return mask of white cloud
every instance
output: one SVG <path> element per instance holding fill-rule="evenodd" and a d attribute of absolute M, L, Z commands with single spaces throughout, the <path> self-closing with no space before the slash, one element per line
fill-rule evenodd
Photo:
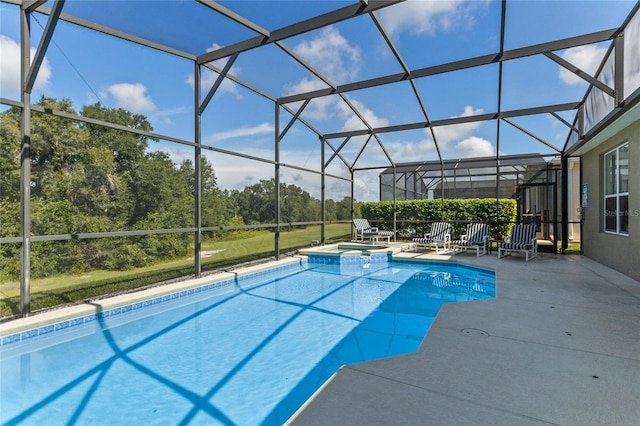
<path fill-rule="evenodd" d="M 293 50 L 333 83 L 340 84 L 351 81 L 357 78 L 361 65 L 361 50 L 356 46 L 352 46 L 340 33 L 337 28 L 330 26 L 325 28 L 314 38 L 301 42 Z M 337 119 L 343 121 L 342 130 L 353 130 L 366 128 L 362 122 L 339 96 L 326 96 L 313 99 L 303 113 L 304 117 L 319 120 Z M 292 84 L 285 88 L 285 93 L 289 95 L 308 92 L 327 88 L 326 84 L 320 80 L 309 77 Z M 378 116 L 360 102 L 352 100 L 352 104 L 356 107 L 369 124 L 374 127 L 388 126 L 388 121 Z M 289 106 L 295 110 L 302 104 L 298 102 Z"/>
<path fill-rule="evenodd" d="M 463 158 L 486 157 L 495 155 L 495 150 L 491 142 L 479 137 L 472 136 L 459 142 L 455 145 L 455 150 L 458 158 Z"/>
<path fill-rule="evenodd" d="M 183 145 L 177 144 L 172 144 L 166 147 L 165 146 L 159 147 L 152 146 L 150 149 L 152 151 L 156 150 L 161 151 L 167 153 L 173 162 L 178 165 L 182 163 L 185 160 L 189 160 L 193 162 L 195 157 L 194 148 Z"/>
<path fill-rule="evenodd" d="M 365 128 L 365 126 L 362 121 L 351 109 L 345 102 L 339 102 L 336 106 L 339 111 L 341 116 L 345 121 L 341 131 L 357 130 Z M 388 120 L 377 116 L 373 111 L 368 108 L 362 103 L 356 100 L 351 100 L 351 104 L 353 105 L 372 128 L 385 127 L 389 125 Z"/>
<path fill-rule="evenodd" d="M 208 92 L 216 81 L 219 75 L 218 73 L 212 71 L 205 67 L 201 67 L 201 88 L 203 92 Z M 238 98 L 242 98 L 237 89 L 237 85 L 232 80 L 225 78 L 219 87 L 216 93 L 227 93 L 236 94 Z M 212 65 L 222 70 L 230 58 L 222 58 L 212 62 Z M 238 77 L 241 73 L 241 68 L 236 66 L 232 66 L 229 71 L 229 74 Z M 195 79 L 193 74 L 190 74 L 185 81 L 191 88 L 195 87 Z M 206 49 L 207 52 L 215 51 L 223 47 L 215 42 L 212 46 Z"/>
<path fill-rule="evenodd" d="M 435 145 L 431 136 L 418 142 L 406 142 L 389 144 L 393 149 L 393 151 L 398 153 L 398 156 L 394 155 L 393 156 L 396 161 L 411 161 L 420 159 L 424 160 L 426 155 L 432 151 L 435 151 Z"/>
<path fill-rule="evenodd" d="M 178 107 L 176 108 L 161 110 L 157 110 L 151 115 L 155 118 L 161 121 L 164 125 L 171 126 L 176 125 L 172 117 L 182 115 L 188 114 L 192 114 L 192 108 L 186 107 Z"/>
<path fill-rule="evenodd" d="M 274 168 L 272 164 L 253 161 L 231 155 L 215 154 L 208 151 L 203 151 L 203 156 L 212 164 L 219 188 L 231 190 L 234 189 L 242 190 L 247 186 L 253 185 L 263 179 L 271 179 L 274 175 Z M 175 164 L 179 164 L 185 160 L 189 160 L 193 162 L 195 157 L 194 148 L 176 144 L 165 144 L 161 142 L 161 145 L 150 147 L 151 150 L 156 150 L 168 153 L 170 158 Z M 272 150 L 258 150 L 252 150 L 252 155 L 263 158 L 270 158 L 274 155 Z"/>
<path fill-rule="evenodd" d="M 333 112 L 330 107 L 335 104 L 334 98 L 330 96 L 326 96 L 324 97 L 314 98 L 307 106 L 304 111 L 304 116 L 313 119 L 324 120 L 333 117 Z M 317 79 L 310 79 L 305 78 L 299 82 L 291 85 L 285 89 L 285 93 L 287 96 L 296 94 L 309 92 L 321 89 L 327 88 L 326 84 Z M 298 102 L 287 104 L 293 111 L 297 111 L 301 106 L 303 102 Z"/>
<path fill-rule="evenodd" d="M 262 180 L 268 180 L 274 178 L 274 166 L 270 163 L 257 162 L 231 155 L 217 154 L 206 151 L 202 153 L 212 165 L 220 188 L 231 190 L 235 189 L 242 190 L 247 186 L 253 185 Z M 281 182 L 289 184 L 296 184 L 316 198 L 320 199 L 320 175 L 313 173 L 302 173 L 297 169 L 281 167 Z M 354 183 L 357 201 L 378 201 L 378 175 L 381 170 L 366 170 L 357 172 Z M 193 161 L 195 156 L 193 147 L 182 146 L 178 144 L 162 144 L 150 148 L 167 152 L 176 165 L 187 159 Z M 350 184 L 345 181 L 339 181 L 335 179 L 328 179 L 326 183 L 327 189 L 335 200 L 340 200 L 344 197 L 349 195 Z M 309 152 L 293 150 L 287 152 L 287 163 L 299 165 L 304 164 L 308 161 Z M 273 158 L 273 149 L 266 149 L 256 148 L 251 150 L 251 155 L 263 158 Z M 331 171 L 348 178 L 350 174 L 345 171 L 339 172 L 335 169 Z M 237 132 L 242 133 L 243 129 Z"/>
<path fill-rule="evenodd" d="M 382 170 L 366 170 L 362 171 L 358 171 L 354 178 L 354 198 L 358 201 L 362 202 L 371 201 L 379 201 L 379 174 Z"/>
<path fill-rule="evenodd" d="M 117 106 L 135 113 L 147 113 L 155 111 L 156 107 L 154 103 L 148 94 L 145 86 L 141 83 L 119 83 L 110 86 L 107 90 L 110 95 L 114 98 Z"/>
<path fill-rule="evenodd" d="M 388 144 L 397 155 L 391 155 L 397 161 L 410 161 L 406 159 L 413 161 L 419 161 L 435 151 L 435 145 L 429 128 L 424 129 L 425 139 L 417 142 L 408 142 Z M 454 125 L 435 127 L 434 130 L 439 149 L 443 152 L 449 151 L 454 153 L 457 149 L 450 150 L 449 145 L 453 142 L 460 141 L 468 137 L 484 123 L 479 121 Z M 483 109 L 470 106 L 465 106 L 464 111 L 459 115 L 450 118 L 465 117 L 483 114 Z"/>
<path fill-rule="evenodd" d="M 4 35 L 0 35 L 0 62 L 2 65 L 0 76 L 0 92 L 3 97 L 14 98 L 20 96 L 20 45 L 12 39 Z M 52 76 L 51 68 L 46 56 L 41 65 L 33 89 L 42 90 L 48 86 Z M 31 61 L 35 56 L 36 48 L 30 48 Z"/>
<path fill-rule="evenodd" d="M 325 83 L 318 79 L 305 78 L 300 81 L 285 88 L 285 92 L 286 96 L 300 93 L 304 93 L 321 89 L 324 89 L 328 87 Z"/>
<path fill-rule="evenodd" d="M 478 7 L 482 7 L 489 2 L 483 1 L 471 1 L 449 0 L 432 1 L 416 0 L 408 0 L 399 4 L 384 9 L 379 12 L 379 16 L 384 26 L 392 36 L 396 36 L 403 32 L 415 34 L 426 34 L 431 35 L 440 30 L 449 31 L 457 27 L 473 25 L 474 21 L 474 12 Z"/>
<path fill-rule="evenodd" d="M 335 27 L 330 26 L 325 28 L 313 39 L 301 42 L 293 50 L 333 83 L 340 84 L 357 78 L 361 63 L 361 52 L 357 46 L 351 46 Z M 337 113 L 336 108 L 341 99 L 332 95 L 313 99 L 304 112 L 305 117 L 314 119 L 323 120 L 335 118 Z M 307 77 L 296 83 L 290 84 L 284 90 L 285 95 L 291 95 L 323 89 L 329 87 L 321 80 L 314 77 Z M 300 107 L 301 102 L 289 105 L 294 110 Z"/>
<path fill-rule="evenodd" d="M 335 27 L 331 26 L 324 28 L 317 37 L 310 40 L 299 43 L 294 49 L 294 51 L 333 82 L 337 84 L 341 84 L 351 81 L 357 77 L 361 64 L 361 52 L 359 47 L 350 45 Z"/>
<path fill-rule="evenodd" d="M 606 48 L 592 45 L 585 45 L 568 49 L 561 54 L 561 57 L 575 66 L 593 76 L 594 75 L 606 52 Z M 565 84 L 574 85 L 584 83 L 586 84 L 587 82 L 570 71 L 563 67 L 560 67 L 559 77 Z"/>
<path fill-rule="evenodd" d="M 462 139 L 480 127 L 483 122 L 479 121 L 471 122 L 453 125 L 443 126 L 434 128 L 434 132 L 436 136 L 439 146 L 445 146 L 454 141 Z M 480 108 L 475 109 L 471 106 L 465 106 L 463 113 L 457 116 L 453 116 L 452 118 L 466 117 L 483 114 L 484 110 Z M 430 132 L 426 128 L 425 132 L 430 136 Z"/>
<path fill-rule="evenodd" d="M 269 134 L 274 135 L 274 128 L 273 124 L 269 123 L 262 123 L 256 126 L 240 128 L 228 131 L 216 133 L 211 134 L 207 140 L 210 142 L 217 142 L 229 139 L 241 137 Z"/>

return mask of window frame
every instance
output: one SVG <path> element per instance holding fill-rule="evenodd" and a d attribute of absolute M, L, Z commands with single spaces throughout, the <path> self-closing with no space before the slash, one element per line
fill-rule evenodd
<path fill-rule="evenodd" d="M 629 237 L 628 226 L 628 222 L 629 212 L 628 208 L 629 204 L 628 178 L 629 174 L 629 142 L 627 141 L 605 152 L 603 156 L 604 167 L 603 186 L 603 231 L 608 234 Z M 626 162 L 627 178 L 627 191 L 620 193 L 621 171 L 620 151 L 626 147 L 627 156 Z M 614 155 L 615 168 L 612 172 L 608 161 L 611 155 Z M 616 203 L 613 212 L 607 208 L 607 202 L 612 200 Z M 615 221 L 615 230 L 608 228 L 608 221 L 613 217 Z M 627 209 L 623 211 L 620 210 L 621 202 L 626 196 Z M 623 217 L 626 217 L 627 231 L 621 230 L 622 221 Z M 609 179 L 611 176 L 614 186 L 613 190 L 609 193 Z"/>

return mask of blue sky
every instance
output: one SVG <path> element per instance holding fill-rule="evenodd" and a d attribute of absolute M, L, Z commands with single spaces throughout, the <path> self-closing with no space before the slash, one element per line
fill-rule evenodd
<path fill-rule="evenodd" d="M 36 100 L 42 95 L 71 99 L 76 109 L 99 100 L 109 107 L 119 107 L 147 115 L 157 133 L 193 141 L 193 64 L 189 61 L 60 21 L 56 30 L 31 99 Z M 375 12 L 410 70 L 497 52 L 499 48 L 500 1 L 439 1 L 410 1 Z M 197 3 L 190 1 L 68 1 L 63 11 L 194 55 L 252 38 L 256 34 Z M 284 40 L 284 44 L 334 83 L 343 84 L 403 72 L 369 16 L 363 16 Z M 634 1 L 508 1 L 505 50 L 618 27 L 634 6 Z M 227 79 L 203 115 L 203 142 L 223 149 L 273 159 L 274 145 L 274 104 Z M 414 80 L 432 121 L 497 111 L 498 68 L 497 64 Z M 504 63 L 502 111 L 581 100 L 588 85 L 542 55 Z M 274 44 L 240 54 L 230 73 L 274 97 L 280 97 L 326 87 L 326 85 Z M 346 93 L 347 100 L 359 109 L 373 127 L 424 121 L 409 82 Z M 224 1 L 219 3 L 270 31 L 354 3 L 343 1 Z M 495 121 L 435 128 L 435 133 L 444 159 L 496 155 Z M 1 97 L 19 100 L 19 22 L 17 6 L 0 2 Z M 207 152 L 222 188 L 239 188 L 273 177 L 273 166 L 226 155 Z M 323 134 L 365 127 L 339 96 L 313 99 L 302 116 Z M 380 134 L 381 140 L 394 162 L 436 160 L 437 156 L 429 130 Z M 320 147 L 317 136 L 301 124 L 295 124 L 282 141 L 281 162 L 319 171 Z M 551 153 L 549 148 L 518 130 L 502 122 L 499 148 L 500 154 Z M 521 118 L 513 120 L 561 149 L 568 129 L 548 115 Z M 609 44 L 604 43 L 555 52 L 586 71 L 593 72 Z M 299 184 L 319 198 L 319 176 L 286 167 L 281 171 L 284 182 Z M 357 173 L 356 200 L 378 199 L 377 170 Z M 361 167 L 389 165 L 382 150 L 373 139 L 356 165 Z M 194 156 L 192 148 L 162 141 L 152 148 L 168 151 L 176 161 Z M 367 138 L 354 138 L 342 153 L 346 161 L 354 161 Z M 348 196 L 349 185 L 332 179 L 327 183 L 330 198 Z M 35 50 L 48 17 L 35 13 L 32 45 Z M 334 159 L 327 171 L 346 176 L 346 168 Z M 209 87 L 218 75 L 207 70 L 203 75 L 203 87 Z M 281 112 L 282 128 L 291 116 Z M 572 122 L 573 112 L 560 114 Z M 331 140 L 336 148 L 343 141 Z M 224 59 L 214 65 L 223 67 Z"/>

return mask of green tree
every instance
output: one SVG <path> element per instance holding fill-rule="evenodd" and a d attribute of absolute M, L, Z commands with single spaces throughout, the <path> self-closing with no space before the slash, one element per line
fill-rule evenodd
<path fill-rule="evenodd" d="M 336 215 L 338 220 L 351 220 L 351 203 L 352 197 L 344 197 L 342 200 L 336 203 Z M 361 217 L 360 212 L 360 204 L 355 204 L 353 209 L 357 210 L 357 214 L 355 214 L 355 217 Z"/>
<path fill-rule="evenodd" d="M 201 157 L 201 167 L 200 165 L 201 182 L 202 226 L 205 227 L 225 225 L 228 220 L 233 216 L 234 212 L 231 201 L 227 193 L 223 192 L 218 188 L 216 176 L 212 166 L 205 157 Z M 195 171 L 192 160 L 184 160 L 180 165 L 179 169 L 192 193 L 195 194 Z"/>
<path fill-rule="evenodd" d="M 150 140 L 157 142 L 156 140 L 140 134 L 136 134 L 91 123 L 83 123 L 82 127 L 88 131 L 92 147 L 105 147 L 111 152 L 120 172 L 129 171 L 144 157 Z M 107 108 L 99 102 L 82 108 L 81 115 L 83 116 L 121 125 L 133 129 L 149 132 L 153 131 L 153 127 L 144 115 L 132 113 L 121 108 Z"/>
<path fill-rule="evenodd" d="M 157 223 L 160 217 L 164 218 L 163 228 L 176 228 L 193 226 L 193 210 L 194 198 L 189 183 L 184 180 L 184 176 L 174 165 L 167 152 L 155 151 L 147 154 L 136 162 L 136 166 L 129 174 L 129 185 L 133 198 L 133 207 L 128 222 L 132 226 L 143 219 L 148 221 L 153 218 L 152 222 Z"/>
<path fill-rule="evenodd" d="M 36 198 L 41 198 L 45 200 L 56 200 L 69 197 L 69 189 L 67 183 L 71 174 L 79 172 L 75 169 L 75 165 L 84 163 L 88 150 L 88 134 L 75 121 L 46 113 L 33 113 L 31 119 L 31 195 Z M 42 97 L 37 104 L 46 109 L 52 109 L 72 114 L 76 114 L 69 99 L 58 101 L 52 98 Z"/>
<path fill-rule="evenodd" d="M 271 223 L 275 222 L 275 179 L 262 180 L 258 183 L 250 186 L 245 187 L 243 191 L 234 191 L 235 202 L 238 208 L 238 214 L 242 217 L 244 222 L 248 224 L 263 223 Z"/>
<path fill-rule="evenodd" d="M 335 221 L 337 218 L 337 204 L 334 200 L 330 199 L 326 199 L 325 202 L 325 219 L 328 221 Z"/>
<path fill-rule="evenodd" d="M 12 107 L 0 114 L 0 200 L 16 202 L 20 201 L 20 129 L 19 125 L 20 119 L 20 109 L 16 107 Z M 4 224 L 0 223 L 0 224 L 4 230 Z"/>

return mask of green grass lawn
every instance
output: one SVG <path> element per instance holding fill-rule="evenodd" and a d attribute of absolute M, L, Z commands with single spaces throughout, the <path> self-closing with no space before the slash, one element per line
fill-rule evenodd
<path fill-rule="evenodd" d="M 568 244 L 568 246 L 564 253 L 565 254 L 580 254 L 581 249 L 581 245 L 579 244 Z"/>
<path fill-rule="evenodd" d="M 114 293 L 132 290 L 168 280 L 194 275 L 194 265 L 193 256 L 124 271 L 110 271 L 98 270 L 80 275 L 61 275 L 39 279 L 32 279 L 31 284 L 31 307 L 32 311 L 67 303 L 71 303 Z M 274 256 L 274 233 L 269 231 L 253 231 L 244 233 L 238 233 L 223 240 L 208 240 L 202 243 L 202 271 L 208 271 Z M 280 254 L 299 248 L 311 246 L 311 240 L 320 240 L 320 225 L 288 231 L 280 231 Z M 2 282 L 0 286 L 0 317 L 15 315 L 19 313 L 19 282 Z M 325 230 L 325 238 L 327 242 L 350 240 L 350 223 L 327 224 Z"/>
<path fill-rule="evenodd" d="M 570 243 L 564 253 L 565 254 L 580 254 L 581 247 L 580 243 Z M 546 247 L 547 248 L 546 252 L 551 252 L 553 248 L 553 242 L 546 240 L 538 240 L 538 247 Z M 561 254 L 561 246 L 559 243 L 557 247 L 557 252 Z M 539 251 L 546 251 L 543 249 Z"/>

